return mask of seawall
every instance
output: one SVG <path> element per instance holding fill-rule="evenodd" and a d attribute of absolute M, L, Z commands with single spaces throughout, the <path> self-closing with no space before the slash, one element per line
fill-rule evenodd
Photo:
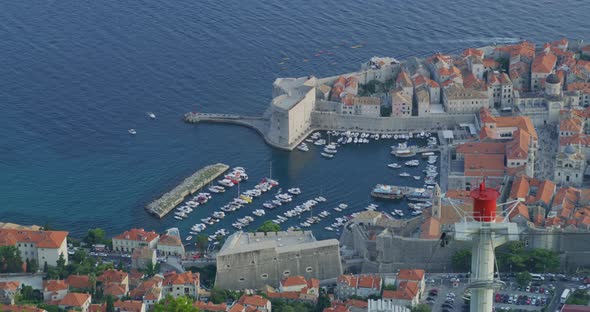
<path fill-rule="evenodd" d="M 151 214 L 160 218 L 162 218 L 183 201 L 189 195 L 194 193 L 215 179 L 220 175 L 229 169 L 228 165 L 220 163 L 207 166 L 197 171 L 187 178 L 183 180 L 180 184 L 170 191 L 164 194 L 160 197 L 146 206 L 146 210 Z"/>

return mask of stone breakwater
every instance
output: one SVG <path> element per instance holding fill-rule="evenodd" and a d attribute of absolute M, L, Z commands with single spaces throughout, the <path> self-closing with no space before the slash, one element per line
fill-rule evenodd
<path fill-rule="evenodd" d="M 184 180 L 177 186 L 146 206 L 146 210 L 150 213 L 160 218 L 164 217 L 168 213 L 178 205 L 184 201 L 187 196 L 194 193 L 208 184 L 229 169 L 228 165 L 220 163 L 207 166 L 199 170 Z"/>

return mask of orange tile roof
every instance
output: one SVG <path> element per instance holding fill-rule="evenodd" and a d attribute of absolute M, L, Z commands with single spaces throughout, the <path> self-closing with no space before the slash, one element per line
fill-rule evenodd
<path fill-rule="evenodd" d="M 59 305 L 61 305 L 71 307 L 81 307 L 88 301 L 90 301 L 91 297 L 89 294 L 81 293 L 69 293 L 65 295 L 63 299 L 59 301 Z"/>
<path fill-rule="evenodd" d="M 410 77 L 407 72 L 403 71 L 397 76 L 396 80 L 396 84 L 399 86 L 404 87 L 409 87 L 413 86 L 412 81 L 410 78 Z"/>
<path fill-rule="evenodd" d="M 34 243 L 39 248 L 59 248 L 67 238 L 68 232 L 60 231 L 38 231 L 22 229 L 0 229 L 0 246 L 12 246 L 19 242 L 26 243 Z"/>
<path fill-rule="evenodd" d="M 264 307 L 268 304 L 268 300 L 258 295 L 246 296 L 248 295 L 244 295 L 239 299 L 239 303 L 248 306 Z"/>
<path fill-rule="evenodd" d="M 437 218 L 430 217 L 426 219 L 426 221 L 422 224 L 421 229 L 420 239 L 436 239 L 440 237 L 441 233 L 440 226 L 440 222 Z"/>
<path fill-rule="evenodd" d="M 505 143 L 499 142 L 469 142 L 467 143 L 463 143 L 457 146 L 456 151 L 457 153 L 462 154 L 505 154 Z"/>
<path fill-rule="evenodd" d="M 590 146 L 590 135 L 589 135 L 577 133 L 575 134 L 570 136 L 560 137 L 559 140 L 560 146 L 574 145 L 578 145 L 578 144 L 584 147 L 586 147 Z"/>
<path fill-rule="evenodd" d="M 219 311 L 223 311 L 225 312 L 227 309 L 227 305 L 224 303 L 219 304 L 215 304 L 211 302 L 196 301 L 193 305 L 202 311 L 209 311 L 214 312 Z"/>
<path fill-rule="evenodd" d="M 0 282 L 0 290 L 9 290 L 14 291 L 18 289 L 20 285 L 20 282 L 18 281 L 8 281 L 6 282 Z"/>
<path fill-rule="evenodd" d="M 319 288 L 320 284 L 320 283 L 319 279 L 314 278 L 310 278 L 312 279 L 307 280 L 307 287 L 308 289 L 315 288 Z"/>
<path fill-rule="evenodd" d="M 482 62 L 483 62 L 485 68 L 490 68 L 494 69 L 500 67 L 500 63 L 499 63 L 493 59 L 489 58 L 484 58 Z"/>
<path fill-rule="evenodd" d="M 161 235 L 158 241 L 158 245 L 178 246 L 182 246 L 182 242 L 180 240 L 177 236 L 164 234 L 165 235 Z"/>
<path fill-rule="evenodd" d="M 90 288 L 91 286 L 90 282 L 89 277 L 88 275 L 71 275 L 66 278 L 66 282 L 70 287 L 75 288 L 81 289 Z"/>
<path fill-rule="evenodd" d="M 535 197 L 535 201 L 537 202 L 541 201 L 548 205 L 550 204 L 552 198 L 555 191 L 556 187 L 555 183 L 550 180 L 544 180 L 539 187 L 537 191 L 537 193 Z"/>
<path fill-rule="evenodd" d="M 55 291 L 65 290 L 69 289 L 67 283 L 63 280 L 45 280 L 47 281 L 43 281 L 43 285 L 44 291 Z"/>
<path fill-rule="evenodd" d="M 280 281 L 281 286 L 286 287 L 294 286 L 307 285 L 307 282 L 303 276 L 290 276 Z"/>
<path fill-rule="evenodd" d="M 393 291 L 388 290 L 384 291 L 382 296 L 384 299 L 388 299 L 405 300 L 410 301 L 417 296 L 418 292 L 418 286 L 416 282 L 409 281 L 411 282 L 401 282 L 399 285 L 397 290 Z"/>
<path fill-rule="evenodd" d="M 569 118 L 565 118 L 560 120 L 559 126 L 559 130 L 562 131 L 576 132 L 580 133 L 582 130 L 582 120 L 579 118 L 575 117 L 571 117 Z"/>
<path fill-rule="evenodd" d="M 324 307 L 323 312 L 350 312 L 350 311 L 347 307 L 343 306 L 334 306 L 336 307 L 325 308 Z"/>
<path fill-rule="evenodd" d="M 526 205 L 521 202 L 520 201 L 511 213 L 510 212 L 509 218 L 512 222 L 512 219 L 519 215 L 520 215 L 527 220 L 531 220 L 530 219 L 528 208 Z"/>
<path fill-rule="evenodd" d="M 0 304 L 0 311 L 7 312 L 46 312 L 47 310 L 39 308 L 33 307 L 35 306 L 17 305 L 10 305 Z"/>
<path fill-rule="evenodd" d="M 425 272 L 425 270 L 421 269 L 401 269 L 397 275 L 397 279 L 402 280 L 416 281 L 420 281 L 424 278 Z"/>
<path fill-rule="evenodd" d="M 145 241 L 150 242 L 159 237 L 159 235 L 153 231 L 149 232 L 147 232 L 143 229 L 142 228 L 138 229 L 135 228 L 128 231 L 126 231 L 121 234 L 114 237 L 116 239 L 126 240 L 141 241 Z"/>
<path fill-rule="evenodd" d="M 514 159 L 527 160 L 528 156 L 529 146 L 531 142 L 531 138 L 529 134 L 519 129 L 513 133 L 513 140 L 506 144 L 506 157 L 509 159 Z"/>
<path fill-rule="evenodd" d="M 464 160 L 464 176 L 504 176 L 504 155 L 492 154 L 466 154 Z"/>
<path fill-rule="evenodd" d="M 300 292 L 296 291 L 286 291 L 282 292 L 267 292 L 267 297 L 270 299 L 281 299 L 294 300 L 299 299 L 300 295 Z"/>
<path fill-rule="evenodd" d="M 520 176 L 522 177 L 517 177 L 514 181 L 512 185 L 510 194 L 510 198 L 514 199 L 521 198 L 525 199 L 528 195 L 530 186 L 528 177 L 524 176 Z"/>
<path fill-rule="evenodd" d="M 105 271 L 99 276 L 95 279 L 99 282 L 106 283 L 104 284 L 112 283 L 122 284 L 126 279 L 128 282 L 128 273 L 118 270 L 110 269 Z"/>
<path fill-rule="evenodd" d="M 554 53 L 548 52 L 544 52 L 535 56 L 533 60 L 532 67 L 532 72 L 549 74 L 551 73 L 556 64 L 557 58 Z"/>
<path fill-rule="evenodd" d="M 143 298 L 149 300 L 154 300 L 159 298 L 161 293 L 161 288 L 158 287 L 161 285 L 162 279 L 158 277 L 154 277 L 150 279 L 142 282 L 139 286 L 134 289 L 130 291 L 130 297 L 137 299 L 141 299 Z"/>
<path fill-rule="evenodd" d="M 380 276 L 373 275 L 341 275 L 338 279 L 338 283 L 346 283 L 349 287 L 358 288 L 368 288 L 380 290 L 382 281 Z"/>
<path fill-rule="evenodd" d="M 482 50 L 471 48 L 469 48 L 463 51 L 463 56 L 475 56 L 481 58 L 483 57 L 484 53 Z"/>
<path fill-rule="evenodd" d="M 116 311 L 135 312 L 141 312 L 144 307 L 144 305 L 142 301 L 130 300 L 126 300 L 128 301 L 118 301 L 114 302 L 114 307 L 118 310 Z"/>
<path fill-rule="evenodd" d="M 198 273 L 199 272 L 195 273 L 189 271 L 189 272 L 182 273 L 178 274 L 179 273 L 174 272 L 170 274 L 166 275 L 163 284 L 166 285 L 180 285 L 193 284 L 197 283 L 198 284 L 200 278 L 200 274 Z"/>
<path fill-rule="evenodd" d="M 354 299 L 350 299 L 344 302 L 344 304 L 348 307 L 353 307 L 362 309 L 366 309 L 368 306 L 368 302 L 363 300 Z"/>
<path fill-rule="evenodd" d="M 568 84 L 567 89 L 569 91 L 581 91 L 581 92 L 586 94 L 590 94 L 590 83 L 586 82 L 574 82 L 576 83 L 572 83 Z"/>
<path fill-rule="evenodd" d="M 233 305 L 228 312 L 241 312 L 245 310 L 245 307 L 242 305 L 238 303 L 237 303 Z"/>
<path fill-rule="evenodd" d="M 115 297 L 117 297 L 126 295 L 126 291 L 124 287 L 120 285 L 116 284 L 110 284 L 104 288 L 103 293 L 106 295 L 111 295 Z"/>

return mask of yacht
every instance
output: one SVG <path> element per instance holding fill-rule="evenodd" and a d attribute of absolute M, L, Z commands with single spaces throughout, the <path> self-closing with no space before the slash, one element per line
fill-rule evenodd
<path fill-rule="evenodd" d="M 150 119 L 156 119 L 156 115 L 152 112 L 148 112 L 147 115 L 148 115 Z"/>
<path fill-rule="evenodd" d="M 342 209 L 342 210 L 347 208 L 348 206 L 347 204 L 343 203 L 342 203 L 338 205 L 338 208 Z"/>
<path fill-rule="evenodd" d="M 314 145 L 319 146 L 325 145 L 326 141 L 323 139 L 319 139 L 315 141 L 314 144 Z"/>
<path fill-rule="evenodd" d="M 179 216 L 174 216 L 175 219 L 179 220 L 183 220 L 183 218 Z"/>
<path fill-rule="evenodd" d="M 335 147 L 330 146 L 326 146 L 327 147 L 324 147 L 323 151 L 326 153 L 331 154 L 335 154 L 337 153 L 337 149 L 336 151 Z"/>
<path fill-rule="evenodd" d="M 301 194 L 301 192 L 300 188 L 292 188 L 288 189 L 288 192 L 293 195 L 297 195 Z"/>
<path fill-rule="evenodd" d="M 416 180 L 420 180 L 422 178 L 419 176 L 414 176 L 412 177 Z"/>
<path fill-rule="evenodd" d="M 400 216 L 404 216 L 404 214 L 402 210 L 397 209 L 393 211 L 395 212 L 395 213 Z"/>
<path fill-rule="evenodd" d="M 332 154 L 330 154 L 323 152 L 321 154 L 323 157 L 330 158 L 330 159 L 334 157 L 334 155 Z"/>
<path fill-rule="evenodd" d="M 409 173 L 403 172 L 404 173 L 400 173 L 399 176 L 404 177 L 408 177 L 411 175 Z"/>
<path fill-rule="evenodd" d="M 134 135 L 137 133 L 135 129 L 129 129 L 128 132 L 129 134 Z"/>
<path fill-rule="evenodd" d="M 307 145 L 308 144 L 302 143 L 301 144 L 297 146 L 297 149 L 301 151 L 305 152 L 309 151 L 309 149 Z"/>
<path fill-rule="evenodd" d="M 225 186 L 230 187 L 234 186 L 234 184 L 231 180 L 227 179 L 223 179 L 218 181 L 219 184 Z"/>
<path fill-rule="evenodd" d="M 394 169 L 398 169 L 402 167 L 402 166 L 396 163 L 393 163 L 386 165 L 390 168 Z"/>

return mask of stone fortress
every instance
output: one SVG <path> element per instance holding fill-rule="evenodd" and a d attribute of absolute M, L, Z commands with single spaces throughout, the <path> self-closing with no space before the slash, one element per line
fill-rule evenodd
<path fill-rule="evenodd" d="M 277 286 L 281 279 L 291 276 L 303 276 L 307 279 L 312 278 L 323 280 L 337 278 L 342 272 L 338 239 L 333 239 L 317 241 L 311 231 L 282 231 L 284 232 L 255 233 L 237 232 L 228 237 L 223 247 L 217 255 L 217 272 L 215 286 L 227 289 L 260 289 L 266 285 Z"/>

